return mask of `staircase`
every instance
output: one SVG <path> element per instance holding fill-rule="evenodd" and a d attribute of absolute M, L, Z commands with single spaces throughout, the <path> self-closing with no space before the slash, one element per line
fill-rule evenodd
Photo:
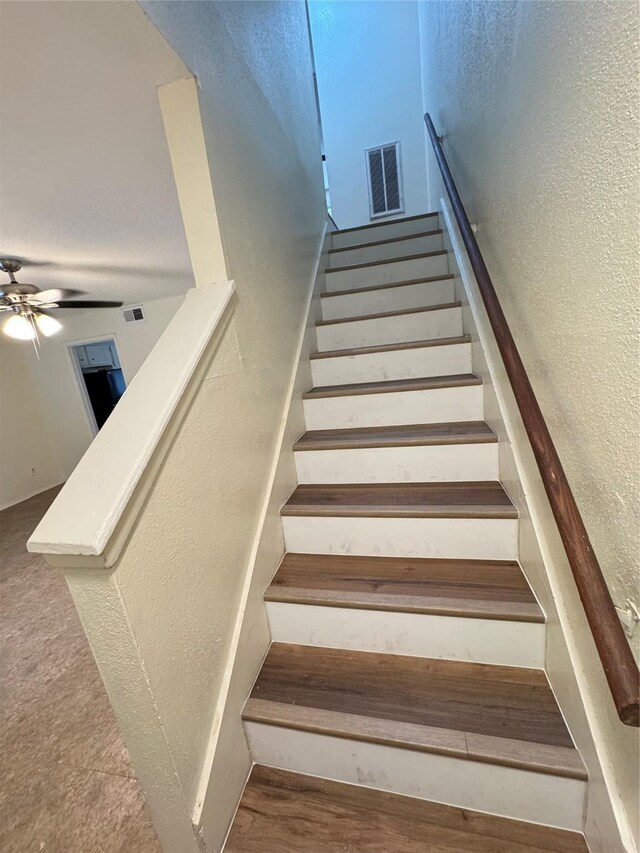
<path fill-rule="evenodd" d="M 497 437 L 484 421 L 482 381 L 471 371 L 471 339 L 466 335 L 437 213 L 333 233 L 316 352 L 310 361 L 315 386 L 303 397 L 307 430 L 294 446 L 299 485 L 281 510 L 287 553 L 265 596 L 273 642 L 243 713 L 255 763 L 226 846 L 226 851 L 320 853 L 340 851 L 587 851 L 582 831 L 587 775 L 544 673 L 545 618 L 518 564 L 518 515 L 499 480 Z"/>

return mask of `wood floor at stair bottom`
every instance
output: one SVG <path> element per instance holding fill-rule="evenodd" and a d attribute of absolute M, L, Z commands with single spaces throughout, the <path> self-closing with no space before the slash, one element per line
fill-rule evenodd
<path fill-rule="evenodd" d="M 287 553 L 265 595 L 265 600 L 288 603 L 434 614 L 453 616 L 534 622 L 544 622 L 544 616 L 518 563 L 505 561 L 458 560 L 338 555 L 320 555 Z"/>
<path fill-rule="evenodd" d="M 580 834 L 499 817 L 367 788 L 257 765 L 253 768 L 225 847 L 225 853 L 540 853 L 589 853 L 584 838 Z"/>
<path fill-rule="evenodd" d="M 517 511 L 499 482 L 472 481 L 467 482 L 367 484 L 327 485 L 303 484 L 298 486 L 281 510 L 282 516 L 414 517 L 433 518 L 517 518 Z"/>

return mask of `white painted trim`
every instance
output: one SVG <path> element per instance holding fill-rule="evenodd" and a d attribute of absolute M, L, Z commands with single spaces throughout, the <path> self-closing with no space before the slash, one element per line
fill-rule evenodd
<path fill-rule="evenodd" d="M 42 487 L 42 486 L 20 497 L 13 499 L 6 503 L 0 505 L 0 512 L 4 511 L 4 510 L 21 503 L 44 492 L 57 486 L 61 486 L 65 481 L 58 481 Z"/>
<path fill-rule="evenodd" d="M 54 502 L 27 543 L 28 551 L 53 555 L 75 555 L 102 557 L 94 565 L 106 567 L 115 563 L 124 539 L 106 555 L 105 551 L 173 416 L 178 408 L 215 332 L 219 328 L 234 291 L 233 281 L 188 290 L 183 302 L 129 386 L 119 405 L 94 440 Z"/>

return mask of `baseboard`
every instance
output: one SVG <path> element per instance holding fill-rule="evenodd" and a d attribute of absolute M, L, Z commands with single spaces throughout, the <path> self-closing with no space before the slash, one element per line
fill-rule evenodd
<path fill-rule="evenodd" d="M 0 512 L 11 507 L 21 503 L 42 493 L 58 486 L 62 486 L 65 481 L 58 481 L 51 484 L 39 487 L 35 490 L 28 493 L 27 494 L 0 505 Z"/>
<path fill-rule="evenodd" d="M 249 561 L 223 681 L 214 716 L 214 722 L 207 751 L 192 820 L 204 842 L 207 850 L 218 851 L 222 848 L 252 766 L 252 762 L 241 716 L 241 712 L 271 641 L 263 595 L 284 554 L 284 540 L 279 510 L 297 483 L 292 445 L 304 430 L 302 395 L 312 385 L 309 356 L 315 348 L 315 321 L 320 318 L 320 295 L 324 288 L 324 270 L 328 263 L 329 231 L 326 226 L 318 251 L 313 277 L 310 286 L 283 411 L 281 427 L 276 444 L 265 498 Z"/>
<path fill-rule="evenodd" d="M 472 370 L 484 380 L 485 419 L 498 435 L 500 451 L 500 479 L 520 513 L 519 545 L 520 563 L 545 614 L 547 630 L 545 668 L 551 685 L 589 775 L 583 830 L 592 853 L 613 853 L 636 850 L 629 811 L 633 806 L 634 771 L 638 732 L 622 725 L 618 720 L 561 541 L 540 478 L 538 469 L 452 209 L 447 199 L 441 199 L 446 246 L 455 260 L 450 271 L 455 274 L 456 299 L 462 300 L 464 330 L 472 337 Z"/>

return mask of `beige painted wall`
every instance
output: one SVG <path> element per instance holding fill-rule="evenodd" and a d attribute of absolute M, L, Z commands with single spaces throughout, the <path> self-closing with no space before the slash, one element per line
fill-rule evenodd
<path fill-rule="evenodd" d="M 591 853 L 618 853 L 637 850 L 633 837 L 638 828 L 638 768 L 639 730 L 620 723 L 577 591 L 530 445 L 449 200 L 443 192 L 442 203 L 446 247 L 450 252 L 450 269 L 455 275 L 456 297 L 462 302 L 464 330 L 472 337 L 472 371 L 483 378 L 486 420 L 498 435 L 500 451 L 500 479 L 519 511 L 519 562 L 546 616 L 545 669 L 553 690 L 588 772 L 588 786 L 584 819 L 584 831 Z"/>
<path fill-rule="evenodd" d="M 479 223 L 478 239 L 515 338 L 544 413 L 616 604 L 624 607 L 627 596 L 639 603 L 638 556 L 640 551 L 639 336 L 638 259 L 639 237 L 638 5 L 634 2 L 425 2 L 420 4 L 424 106 L 445 138 L 445 150 L 471 220 Z M 439 189 L 433 159 L 430 163 L 431 207 L 438 208 Z M 632 643 L 638 653 L 640 631 Z"/>
<path fill-rule="evenodd" d="M 22 500 L 28 496 L 65 481 L 89 445 L 93 437 L 68 349 L 68 343 L 107 337 L 115 338 L 127 383 L 131 380 L 182 301 L 182 295 L 144 302 L 146 317 L 145 323 L 125 325 L 121 309 L 104 309 L 77 313 L 65 312 L 61 316 L 64 328 L 57 336 L 42 341 L 41 359 L 37 359 L 32 345 L 8 339 L 0 333 L 0 508 Z"/>
<path fill-rule="evenodd" d="M 424 110 L 431 113 L 439 133 L 445 133 L 445 151 L 471 220 L 479 223 L 478 239 L 617 604 L 638 596 L 638 353 L 637 6 L 627 3 L 460 3 L 420 3 Z M 640 833 L 638 810 L 638 731 L 620 724 L 512 396 L 500 365 L 491 378 L 506 405 L 499 414 L 489 379 L 487 416 L 501 437 L 501 476 L 522 514 L 520 549 L 522 565 L 543 605 L 548 621 L 546 671 L 590 774 L 585 827 L 593 851 L 636 850 Z M 429 157 L 430 208 L 438 209 L 444 193 L 434 159 Z M 484 376 L 487 370 L 475 346 L 474 369 Z M 512 423 L 506 436 L 502 418 Z"/>
<path fill-rule="evenodd" d="M 230 667 L 243 588 L 256 556 L 266 502 L 278 453 L 326 220 L 319 140 L 304 3 L 159 3 L 142 5 L 197 77 L 202 123 L 228 274 L 237 287 L 223 326 L 215 334 L 193 383 L 194 401 L 182 408 L 176 433 L 160 445 L 165 458 L 146 476 L 144 498 L 131 500 L 139 514 L 116 562 L 109 571 L 83 568 L 82 558 L 68 559 L 66 575 L 167 853 L 184 853 L 198 849 L 219 850 L 251 761 L 240 725 L 235 724 L 236 748 L 219 770 L 212 796 L 208 796 L 209 764 L 220 724 L 221 696 Z M 260 567 L 260 580 L 275 570 L 280 554 L 276 543 Z M 179 192 L 184 214 L 190 199 Z M 184 215 L 190 248 L 193 234 Z M 274 537 L 273 508 L 268 536 Z M 264 618 L 259 639 L 264 642 Z"/>

